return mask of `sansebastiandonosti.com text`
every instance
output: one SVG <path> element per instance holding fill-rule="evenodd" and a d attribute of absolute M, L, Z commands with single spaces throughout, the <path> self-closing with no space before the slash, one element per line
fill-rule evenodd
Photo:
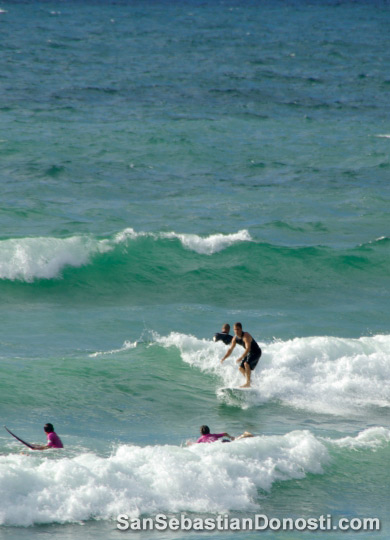
<path fill-rule="evenodd" d="M 228 515 L 219 515 L 215 517 L 199 518 L 181 514 L 176 517 L 168 516 L 164 514 L 158 514 L 154 517 L 144 518 L 132 518 L 125 514 L 120 514 L 117 518 L 117 529 L 124 531 L 248 531 L 333 531 L 369 531 L 373 532 L 382 530 L 379 518 L 366 517 L 340 518 L 335 519 L 329 514 L 311 518 L 271 518 L 263 514 L 258 514 L 249 518 L 235 518 Z"/>

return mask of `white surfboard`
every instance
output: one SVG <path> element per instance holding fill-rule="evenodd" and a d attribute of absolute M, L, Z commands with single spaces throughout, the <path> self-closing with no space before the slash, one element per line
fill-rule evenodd
<path fill-rule="evenodd" d="M 246 403 L 250 398 L 256 394 L 256 390 L 251 387 L 247 388 L 235 387 L 222 387 L 217 390 L 217 395 L 230 401 L 238 403 Z"/>
<path fill-rule="evenodd" d="M 254 391 L 256 390 L 252 387 L 243 387 L 245 388 L 239 387 L 223 387 L 219 389 L 219 390 L 223 392 L 247 392 Z"/>

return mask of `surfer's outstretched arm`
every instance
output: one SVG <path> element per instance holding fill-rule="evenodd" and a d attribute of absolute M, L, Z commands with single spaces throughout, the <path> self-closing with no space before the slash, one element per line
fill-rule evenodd
<path fill-rule="evenodd" d="M 221 359 L 221 363 L 223 363 L 231 354 L 236 345 L 236 338 L 234 337 L 231 343 L 231 345 L 230 347 L 223 358 Z"/>
<path fill-rule="evenodd" d="M 4 427 L 9 434 L 26 446 L 33 450 L 45 450 L 51 448 L 64 448 L 61 440 L 58 436 L 54 431 L 54 427 L 51 423 L 47 423 L 44 427 L 47 437 L 48 443 L 45 445 L 35 444 L 31 444 L 25 441 L 16 435 L 5 426 Z"/>

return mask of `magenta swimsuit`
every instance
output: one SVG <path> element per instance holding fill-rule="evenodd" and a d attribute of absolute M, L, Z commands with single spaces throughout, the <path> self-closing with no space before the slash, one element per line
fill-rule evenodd
<path fill-rule="evenodd" d="M 220 433 L 222 434 L 207 434 L 200 437 L 197 441 L 197 443 L 209 443 L 214 442 L 223 437 L 224 435 L 224 433 Z"/>
<path fill-rule="evenodd" d="M 46 434 L 47 438 L 47 444 L 49 448 L 63 448 L 63 444 L 61 440 L 58 435 L 54 432 L 51 432 Z"/>

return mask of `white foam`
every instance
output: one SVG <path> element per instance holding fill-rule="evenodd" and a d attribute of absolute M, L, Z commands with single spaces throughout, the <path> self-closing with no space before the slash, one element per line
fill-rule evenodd
<path fill-rule="evenodd" d="M 33 238 L 10 239 L 0 241 L 0 279 L 19 280 L 31 282 L 35 279 L 50 279 L 58 277 L 65 266 L 79 267 L 85 265 L 95 253 L 101 253 L 111 249 L 106 241 L 98 241 L 86 236 L 76 236 L 68 238 L 37 237 Z"/>
<path fill-rule="evenodd" d="M 90 519 L 115 519 L 118 514 L 125 513 L 133 517 L 161 512 L 222 512 L 230 510 L 254 510 L 259 508 L 258 490 L 269 491 L 275 482 L 304 478 L 308 473 L 322 474 L 330 458 L 325 444 L 306 431 L 296 431 L 282 436 L 263 436 L 224 444 L 220 443 L 197 445 L 187 447 L 171 446 L 121 446 L 109 457 L 101 457 L 91 453 L 85 453 L 75 457 L 47 457 L 42 454 L 0 456 L 0 524 L 27 526 L 36 523 L 67 523 Z"/>
<path fill-rule="evenodd" d="M 170 233 L 154 233 L 136 232 L 133 228 L 128 228 L 113 236 L 115 237 L 100 240 L 86 235 L 77 235 L 69 238 L 37 237 L 0 240 L 0 279 L 17 280 L 31 282 L 37 279 L 51 279 L 61 277 L 61 273 L 66 266 L 79 267 L 89 264 L 93 255 L 113 250 L 116 245 L 139 238 L 148 237 L 155 239 L 179 239 L 183 246 L 200 254 L 210 255 L 224 249 L 237 242 L 252 241 L 249 233 L 245 230 L 232 234 L 225 235 L 217 234 L 203 238 L 197 235 Z"/>
<path fill-rule="evenodd" d="M 259 342 L 264 352 L 253 375 L 252 386 L 255 391 L 242 398 L 240 405 L 245 407 L 266 401 L 279 401 L 287 405 L 322 413 L 341 414 L 364 414 L 368 407 L 390 407 L 390 339 L 389 334 L 353 339 L 330 337 L 309 337 L 263 344 Z M 243 382 L 235 361 L 242 352 L 242 348 L 237 346 L 232 355 L 221 366 L 220 361 L 227 349 L 221 342 L 215 343 L 210 340 L 200 340 L 195 337 L 176 333 L 163 338 L 157 337 L 157 342 L 164 347 L 174 346 L 179 349 L 183 361 L 204 371 L 218 375 L 222 382 L 221 386 L 237 386 Z"/>
<path fill-rule="evenodd" d="M 118 244 L 125 242 L 129 239 L 134 240 L 140 237 L 154 236 L 153 233 L 137 232 L 132 228 L 127 228 L 122 231 L 116 234 L 114 238 L 114 242 Z"/>
<path fill-rule="evenodd" d="M 129 239 L 133 240 L 140 237 L 150 237 L 156 239 L 178 239 L 184 247 L 200 254 L 211 255 L 224 249 L 236 243 L 251 241 L 253 240 L 247 230 L 243 230 L 230 234 L 216 234 L 204 237 L 194 234 L 182 234 L 174 232 L 162 233 L 154 233 L 136 232 L 133 228 L 128 228 L 116 235 L 115 240 L 118 243 L 124 242 Z"/>
<path fill-rule="evenodd" d="M 130 350 L 136 348 L 138 344 L 138 341 L 133 342 L 127 341 L 125 341 L 122 346 L 121 348 L 107 351 L 100 351 L 93 353 L 92 353 L 88 356 L 92 358 L 96 357 L 115 354 Z"/>
<path fill-rule="evenodd" d="M 162 233 L 161 238 L 177 238 L 182 242 L 183 246 L 200 254 L 205 254 L 210 255 L 220 251 L 229 247 L 235 243 L 252 241 L 252 238 L 247 230 L 241 230 L 236 233 L 224 235 L 222 234 L 216 234 L 203 238 L 197 235 L 193 234 Z"/>
<path fill-rule="evenodd" d="M 275 483 L 305 478 L 307 474 L 324 475 L 332 459 L 329 450 L 337 448 L 341 451 L 358 450 L 376 451 L 390 442 L 390 430 L 382 427 L 366 429 L 356 436 L 337 439 L 317 438 L 308 431 L 294 431 L 284 435 L 258 436 L 229 443 L 197 444 L 185 447 L 167 445 L 142 447 L 121 445 L 108 457 L 99 456 L 91 452 L 74 456 L 66 455 L 66 449 L 50 455 L 33 452 L 29 455 L 13 454 L 0 456 L 0 525 L 12 525 L 27 526 L 38 523 L 70 523 L 93 519 L 116 519 L 118 514 L 124 513 L 132 517 L 176 512 L 219 513 L 230 511 L 258 511 L 261 507 L 261 495 L 271 491 Z"/>
<path fill-rule="evenodd" d="M 328 439 L 332 444 L 341 448 L 347 448 L 355 450 L 365 449 L 376 450 L 383 447 L 390 442 L 390 430 L 386 428 L 377 426 L 377 427 L 369 428 L 361 432 L 355 437 L 348 436 L 337 440 L 332 440 Z"/>

